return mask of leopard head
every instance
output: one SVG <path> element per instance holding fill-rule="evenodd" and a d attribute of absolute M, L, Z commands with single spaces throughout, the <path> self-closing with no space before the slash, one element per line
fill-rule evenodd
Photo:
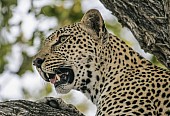
<path fill-rule="evenodd" d="M 108 33 L 105 27 L 104 22 L 98 10 L 92 9 L 87 12 L 83 17 L 81 21 L 77 23 L 63 27 L 53 33 L 45 40 L 44 44 L 33 60 L 33 63 L 44 80 L 50 82 L 54 85 L 57 92 L 63 94 L 68 93 L 71 89 L 75 89 L 80 90 L 84 92 L 88 89 L 94 84 L 96 77 L 94 76 L 99 76 L 100 64 L 100 55 L 102 47 L 102 45 L 106 43 L 107 39 Z"/>

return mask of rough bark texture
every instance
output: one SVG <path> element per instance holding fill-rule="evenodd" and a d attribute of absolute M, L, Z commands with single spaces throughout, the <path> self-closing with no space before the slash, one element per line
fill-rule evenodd
<path fill-rule="evenodd" d="M 170 69 L 170 0 L 100 0 L 104 5 L 104 6 L 112 12 L 112 14 L 116 16 L 121 24 L 124 26 L 129 28 L 132 32 L 138 41 L 142 49 L 146 50 L 145 51 L 155 55 L 158 59 L 161 62 L 168 68 Z"/>
<path fill-rule="evenodd" d="M 68 105 L 69 107 L 65 109 L 62 108 L 60 103 L 59 105 L 57 101 L 56 103 L 56 99 L 55 102 L 51 104 L 54 105 L 55 103 L 55 107 L 56 108 L 52 107 L 46 103 L 41 102 L 39 103 L 30 101 L 22 100 L 14 100 L 12 101 L 0 102 L 0 116 L 85 116 L 78 111 L 79 110 L 75 110 L 71 107 L 75 107 L 73 106 Z M 54 100 L 56 98 L 52 98 L 54 102 Z M 56 106 L 57 103 L 57 108 Z"/>

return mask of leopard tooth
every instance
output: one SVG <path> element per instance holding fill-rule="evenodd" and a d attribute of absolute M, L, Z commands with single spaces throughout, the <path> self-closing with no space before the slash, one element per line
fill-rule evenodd
<path fill-rule="evenodd" d="M 46 75 L 49 79 L 49 74 L 47 73 L 46 74 Z"/>
<path fill-rule="evenodd" d="M 60 81 L 60 76 L 56 74 L 55 78 L 56 78 L 57 81 Z"/>

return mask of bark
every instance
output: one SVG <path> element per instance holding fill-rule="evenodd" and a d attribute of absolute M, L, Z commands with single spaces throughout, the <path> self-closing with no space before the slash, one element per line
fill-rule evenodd
<path fill-rule="evenodd" d="M 162 63 L 169 69 L 170 69 L 170 0 L 100 0 L 104 5 L 104 6 L 112 12 L 112 14 L 116 16 L 121 24 L 124 26 L 129 28 L 134 35 L 138 41 L 142 49 L 146 52 L 148 52 L 156 56 L 158 60 Z"/>
<path fill-rule="evenodd" d="M 50 106 L 50 105 L 47 104 L 42 102 L 39 103 L 30 101 L 22 100 L 14 100 L 12 101 L 0 102 L 0 116 L 85 116 L 82 114 L 80 114 L 78 110 L 73 110 L 73 108 L 68 109 L 64 109 L 60 107 L 55 107 L 55 108 Z M 55 99 L 54 97 L 53 99 Z"/>

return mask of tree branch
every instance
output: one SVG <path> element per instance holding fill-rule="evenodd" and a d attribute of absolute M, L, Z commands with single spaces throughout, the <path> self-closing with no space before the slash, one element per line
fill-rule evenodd
<path fill-rule="evenodd" d="M 22 100 L 17 100 L 2 102 L 0 102 L 0 116 L 85 116 L 82 114 L 77 110 L 73 108 L 75 106 L 72 106 L 69 104 L 66 105 L 70 107 L 63 109 L 65 108 L 61 107 L 62 105 L 63 104 L 57 101 L 59 99 L 51 98 L 53 103 L 50 103 L 54 106 L 55 103 L 55 108 L 51 106 L 44 102 L 40 102 L 38 103 L 30 101 Z"/>
<path fill-rule="evenodd" d="M 100 0 L 104 5 L 105 7 L 111 11 L 113 15 L 117 16 L 118 19 L 120 23 L 124 26 L 128 27 L 132 32 L 138 41 L 141 47 L 145 51 L 155 55 L 158 59 L 161 62 L 168 68 L 170 69 L 170 0 Z"/>

